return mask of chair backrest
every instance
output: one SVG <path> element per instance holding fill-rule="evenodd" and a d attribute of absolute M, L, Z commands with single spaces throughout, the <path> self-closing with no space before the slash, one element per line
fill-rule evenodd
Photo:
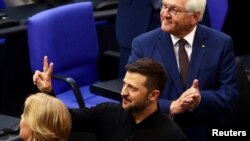
<path fill-rule="evenodd" d="M 98 55 L 99 51 L 95 24 L 93 15 L 92 2 L 78 2 L 80 3 L 75 3 L 61 6 L 44 11 L 37 14 L 29 18 L 27 23 L 28 29 L 28 34 L 30 57 L 31 69 L 33 73 L 36 70 L 42 70 L 43 57 L 47 55 L 50 61 L 54 63 L 54 68 L 53 73 L 58 75 L 62 75 L 67 77 L 71 77 L 76 80 L 77 84 L 81 86 L 87 85 L 97 81 L 97 67 Z M 63 83 L 58 84 L 53 81 L 53 89 L 55 93 L 59 93 L 68 89 L 67 84 Z"/>
<path fill-rule="evenodd" d="M 0 0 L 0 9 L 4 9 L 5 7 L 5 5 L 4 0 Z"/>

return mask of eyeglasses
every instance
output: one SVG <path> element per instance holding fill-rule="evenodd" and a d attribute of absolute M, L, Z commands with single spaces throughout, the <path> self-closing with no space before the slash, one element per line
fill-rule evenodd
<path fill-rule="evenodd" d="M 186 12 L 192 12 L 190 11 L 184 11 L 180 10 L 173 6 L 168 6 L 167 4 L 163 4 L 162 2 L 161 7 L 161 9 L 164 13 L 165 11 L 170 12 L 168 13 L 172 16 L 176 16 L 183 12 L 183 13 Z"/>

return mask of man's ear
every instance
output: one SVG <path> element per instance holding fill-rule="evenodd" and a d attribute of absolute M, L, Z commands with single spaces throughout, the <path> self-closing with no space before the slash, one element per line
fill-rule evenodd
<path fill-rule="evenodd" d="M 198 21 L 199 23 L 200 12 L 194 12 L 192 16 L 191 25 L 193 25 L 197 24 Z"/>
<path fill-rule="evenodd" d="M 159 94 L 160 96 L 160 91 L 158 90 L 154 90 L 151 92 L 151 96 L 150 99 L 153 100 L 158 100 Z"/>

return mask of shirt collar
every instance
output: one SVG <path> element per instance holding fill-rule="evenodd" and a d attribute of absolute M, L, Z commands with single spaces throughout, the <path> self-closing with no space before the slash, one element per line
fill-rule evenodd
<path fill-rule="evenodd" d="M 132 127 L 142 127 L 146 125 L 154 123 L 152 122 L 156 120 L 155 119 L 159 118 L 159 116 L 160 116 L 162 111 L 160 109 L 158 104 L 157 108 L 158 107 L 156 111 L 147 117 L 142 121 L 140 123 L 136 124 L 131 114 L 129 112 L 130 118 L 130 123 Z"/>
<path fill-rule="evenodd" d="M 183 38 L 187 41 L 190 46 L 194 45 L 193 44 L 193 43 L 195 32 L 197 28 L 197 26 L 195 26 L 193 30 L 188 34 L 184 37 Z M 180 38 L 177 37 L 171 34 L 170 34 L 173 44 L 173 45 L 177 45 L 176 44 L 179 40 Z"/>

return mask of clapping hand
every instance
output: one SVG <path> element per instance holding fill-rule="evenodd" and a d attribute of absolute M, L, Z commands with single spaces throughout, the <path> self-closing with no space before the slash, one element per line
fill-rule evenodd
<path fill-rule="evenodd" d="M 192 110 L 197 107 L 200 101 L 201 97 L 200 91 L 199 90 L 198 81 L 196 78 L 193 82 L 192 86 L 188 89 L 177 99 L 172 102 L 170 108 L 170 114 L 173 115 L 182 113 L 186 111 L 187 110 Z"/>

